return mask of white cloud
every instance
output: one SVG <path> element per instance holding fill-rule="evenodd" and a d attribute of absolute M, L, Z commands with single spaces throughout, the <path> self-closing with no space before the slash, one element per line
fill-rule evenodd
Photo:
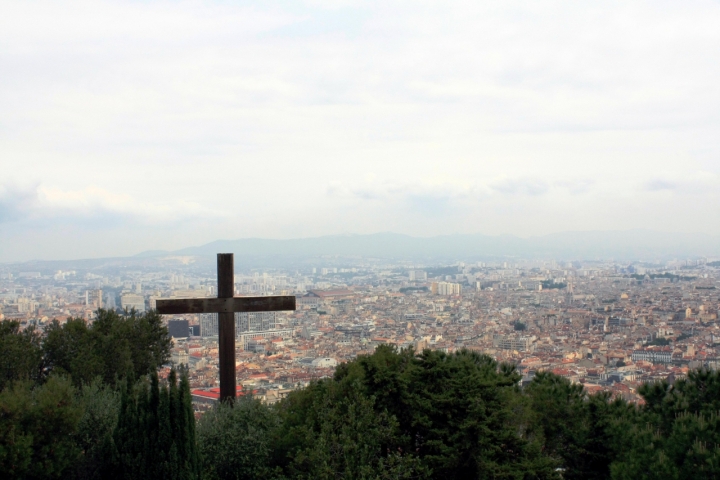
<path fill-rule="evenodd" d="M 665 191 L 683 195 L 694 195 L 713 194 L 717 197 L 720 191 L 720 174 L 715 174 L 707 172 L 696 172 L 692 175 L 687 172 L 678 171 L 673 173 L 666 173 L 655 176 L 643 184 L 644 189 L 651 192 L 661 192 Z"/>
<path fill-rule="evenodd" d="M 7 186 L 0 186 L 0 223 L 16 222 L 35 225 L 48 222 L 59 223 L 81 221 L 85 222 L 90 221 L 114 222 L 118 224 L 143 224 L 152 225 L 173 223 L 200 217 L 211 218 L 223 218 L 222 213 L 207 210 L 197 204 L 180 200 L 172 203 L 158 204 L 139 201 L 131 195 L 111 192 L 95 186 L 89 186 L 81 190 L 64 190 L 37 185 L 32 187 L 24 188 L 13 185 Z"/>

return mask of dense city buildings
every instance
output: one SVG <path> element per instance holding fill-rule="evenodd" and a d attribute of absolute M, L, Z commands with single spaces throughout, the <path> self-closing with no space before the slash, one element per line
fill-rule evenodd
<path fill-rule="evenodd" d="M 546 370 L 583 384 L 590 391 L 606 390 L 636 402 L 636 389 L 644 381 L 663 378 L 673 381 L 694 367 L 718 368 L 720 287 L 720 262 L 712 258 L 655 262 L 564 262 L 516 259 L 444 265 L 335 259 L 323 265 L 268 271 L 249 269 L 235 275 L 236 295 L 297 295 L 296 312 L 236 313 L 237 378 L 244 391 L 251 391 L 269 403 L 314 379 L 331 375 L 337 364 L 371 352 L 378 344 L 393 344 L 400 348 L 454 350 L 468 348 L 516 365 L 528 382 L 537 371 Z M 81 317 L 92 323 L 97 308 L 151 310 L 157 299 L 215 296 L 215 272 L 210 264 L 195 266 L 185 258 L 165 265 L 130 269 L 120 266 L 68 270 L 24 271 L 22 265 L 0 265 L 0 318 L 43 329 L 53 320 L 64 322 L 69 317 Z M 217 398 L 217 317 L 212 315 L 167 315 L 168 328 L 174 340 L 171 362 L 189 365 L 196 409 L 203 410 Z"/>

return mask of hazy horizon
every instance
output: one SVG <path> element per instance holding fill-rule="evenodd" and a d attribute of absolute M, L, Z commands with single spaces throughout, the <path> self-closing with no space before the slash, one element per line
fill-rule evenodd
<path fill-rule="evenodd" d="M 113 259 L 172 258 L 183 256 L 214 258 L 217 253 L 229 252 L 256 263 L 274 258 L 271 263 L 282 263 L 283 259 L 314 258 L 336 256 L 348 259 L 360 257 L 393 260 L 419 260 L 441 262 L 477 259 L 521 258 L 527 260 L 557 260 L 647 262 L 653 263 L 671 260 L 704 258 L 713 261 L 720 259 L 720 236 L 688 233 L 667 233 L 638 229 L 626 231 L 605 231 L 563 232 L 539 236 L 522 237 L 513 235 L 451 234 L 428 236 L 414 236 L 392 232 L 378 232 L 370 234 L 347 234 L 281 239 L 252 237 L 232 239 L 218 239 L 201 245 L 187 245 L 175 250 L 153 249 L 121 255 L 86 257 L 40 257 L 9 261 L 0 260 L 0 265 L 19 264 L 38 262 L 51 264 Z"/>
<path fill-rule="evenodd" d="M 4 2 L 0 25 L 0 262 L 126 256 L 149 250 L 175 250 L 223 239 L 260 238 L 287 239 L 388 232 L 424 237 L 452 234 L 510 235 L 526 238 L 566 232 L 647 230 L 720 236 L 720 85 L 720 5 L 716 2 L 608 2 L 596 5 L 565 1 L 533 2 L 311 2 L 195 2 L 135 1 Z"/>

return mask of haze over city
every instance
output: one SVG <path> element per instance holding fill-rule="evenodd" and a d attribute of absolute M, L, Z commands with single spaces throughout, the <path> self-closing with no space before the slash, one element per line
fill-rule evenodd
<path fill-rule="evenodd" d="M 174 250 L 222 239 L 259 238 L 290 239 L 327 235 L 390 232 L 426 237 L 456 233 L 529 237 L 569 231 L 620 231 L 643 229 L 659 232 L 720 234 L 720 181 L 719 107 L 720 5 L 716 2 L 603 2 L 602 6 L 573 2 L 178 2 L 7 2 L 0 17 L 0 262 L 134 255 L 147 250 Z"/>

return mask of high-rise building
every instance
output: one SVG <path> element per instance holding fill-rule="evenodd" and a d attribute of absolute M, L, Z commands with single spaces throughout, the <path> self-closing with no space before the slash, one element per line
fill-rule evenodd
<path fill-rule="evenodd" d="M 276 312 L 243 312 L 235 314 L 236 322 L 236 331 L 241 332 L 239 333 L 248 332 L 270 330 L 274 329 L 276 326 Z"/>
<path fill-rule="evenodd" d="M 235 314 L 235 328 L 237 337 L 245 333 L 252 332 L 270 331 L 276 329 L 276 312 L 239 312 Z M 210 314 L 202 314 L 200 319 L 201 329 L 201 335 L 205 337 L 218 335 L 218 323 L 217 314 L 212 313 Z"/>
<path fill-rule="evenodd" d="M 200 332 L 201 336 L 206 337 L 218 336 L 218 325 L 217 314 L 200 314 Z"/>
<path fill-rule="evenodd" d="M 494 346 L 500 349 L 522 351 L 534 351 L 535 347 L 534 341 L 537 339 L 533 336 L 525 336 L 505 335 L 495 334 L 493 337 L 493 346 Z"/>
<path fill-rule="evenodd" d="M 189 324 L 188 320 L 174 319 L 168 322 L 168 331 L 170 336 L 176 338 L 184 338 L 188 337 L 190 333 Z"/>
<path fill-rule="evenodd" d="M 431 285 L 431 294 L 444 295 L 450 296 L 453 295 L 460 295 L 462 292 L 462 285 L 458 283 L 442 282 L 433 282 Z"/>
<path fill-rule="evenodd" d="M 99 289 L 95 290 L 86 290 L 85 295 L 85 304 L 89 307 L 95 309 L 103 307 L 102 290 Z"/>
<path fill-rule="evenodd" d="M 419 270 L 410 270 L 409 273 L 409 281 L 423 281 L 427 280 L 427 274 L 425 271 Z"/>
<path fill-rule="evenodd" d="M 108 310 L 115 310 L 117 306 L 116 305 L 115 295 L 110 293 L 106 293 L 104 308 Z"/>
<path fill-rule="evenodd" d="M 144 296 L 135 294 L 123 294 L 121 297 L 121 308 L 124 309 L 131 310 L 134 308 L 138 312 L 145 312 L 145 300 Z"/>

